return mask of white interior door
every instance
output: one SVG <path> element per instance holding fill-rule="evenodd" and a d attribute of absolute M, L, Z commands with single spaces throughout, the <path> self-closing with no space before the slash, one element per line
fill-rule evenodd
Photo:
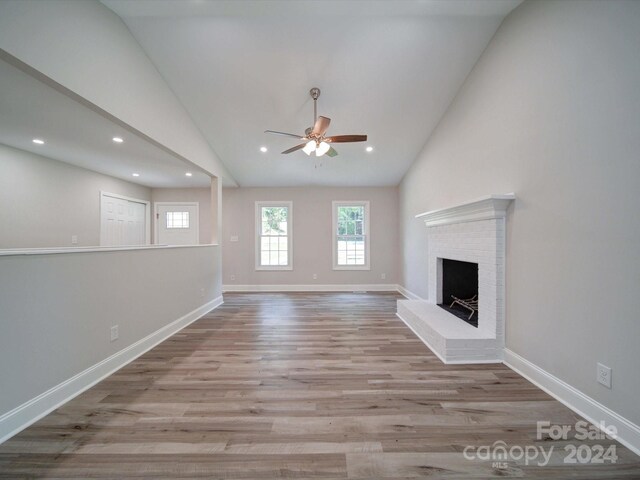
<path fill-rule="evenodd" d="M 126 219 L 127 225 L 125 228 L 125 241 L 127 245 L 145 245 L 145 227 L 146 205 L 137 202 L 127 201 L 127 214 Z"/>
<path fill-rule="evenodd" d="M 102 192 L 101 195 L 101 225 L 100 246 L 126 246 L 145 245 L 147 242 L 147 211 L 149 204 L 141 200 L 140 201 Z"/>
<path fill-rule="evenodd" d="M 156 220 L 156 243 L 164 245 L 197 245 L 199 242 L 199 212 L 198 203 L 191 202 L 173 203 L 155 202 Z"/>

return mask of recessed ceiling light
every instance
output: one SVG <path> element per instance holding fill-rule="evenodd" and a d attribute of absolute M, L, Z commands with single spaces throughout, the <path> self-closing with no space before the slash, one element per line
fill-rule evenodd
<path fill-rule="evenodd" d="M 366 149 L 367 152 L 371 152 L 373 151 L 373 147 L 371 146 L 367 146 Z"/>
<path fill-rule="evenodd" d="M 123 139 L 120 137 L 113 137 L 113 139 L 112 140 L 117 143 L 123 143 Z"/>
<path fill-rule="evenodd" d="M 43 140 L 35 138 L 31 141 L 36 144 L 41 145 L 45 143 Z"/>
<path fill-rule="evenodd" d="M 260 146 L 260 151 L 264 153 L 266 153 L 268 151 L 267 147 L 263 146 L 261 148 Z"/>
<path fill-rule="evenodd" d="M 134 177 L 138 177 L 141 175 L 138 173 L 132 173 L 132 176 Z"/>
<path fill-rule="evenodd" d="M 192 173 L 191 172 L 187 172 L 186 171 L 185 176 L 190 177 L 192 176 Z"/>

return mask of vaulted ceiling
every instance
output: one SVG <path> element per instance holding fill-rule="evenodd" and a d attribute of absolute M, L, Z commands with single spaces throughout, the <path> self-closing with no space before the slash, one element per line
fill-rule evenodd
<path fill-rule="evenodd" d="M 323 0 L 269 1 L 101 0 L 125 22 L 240 186 L 297 186 L 301 185 L 370 186 L 396 185 L 417 156 L 504 17 L 519 4 L 520 0 L 457 0 L 327 1 Z M 300 151 L 285 156 L 279 153 L 297 143 L 296 139 L 263 134 L 266 129 L 302 134 L 313 122 L 313 103 L 308 93 L 313 86 L 322 89 L 317 112 L 332 119 L 328 134 L 368 134 L 368 143 L 337 144 L 338 157 L 309 157 Z M 373 152 L 365 152 L 365 146 L 373 146 Z"/>

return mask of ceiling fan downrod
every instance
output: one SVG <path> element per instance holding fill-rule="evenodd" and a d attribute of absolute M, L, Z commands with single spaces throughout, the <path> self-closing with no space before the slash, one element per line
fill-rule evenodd
<path fill-rule="evenodd" d="M 319 97 L 321 92 L 319 88 L 315 87 L 311 88 L 309 93 L 314 101 L 314 118 L 313 123 L 315 126 L 315 124 L 317 120 L 317 100 Z"/>

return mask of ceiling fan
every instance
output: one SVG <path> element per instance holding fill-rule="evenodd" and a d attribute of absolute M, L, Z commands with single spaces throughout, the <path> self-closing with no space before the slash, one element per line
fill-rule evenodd
<path fill-rule="evenodd" d="M 332 147 L 331 143 L 339 143 L 362 142 L 367 140 L 367 135 L 338 135 L 326 137 L 325 134 L 331 121 L 329 117 L 317 116 L 317 100 L 320 95 L 320 89 L 315 87 L 310 90 L 310 94 L 314 102 L 314 126 L 306 129 L 304 136 L 288 133 L 270 130 L 266 130 L 265 133 L 287 136 L 297 138 L 304 142 L 282 152 L 282 154 L 288 154 L 301 149 L 309 156 L 313 151 L 319 157 L 325 154 L 331 157 L 338 155 L 338 152 Z"/>

